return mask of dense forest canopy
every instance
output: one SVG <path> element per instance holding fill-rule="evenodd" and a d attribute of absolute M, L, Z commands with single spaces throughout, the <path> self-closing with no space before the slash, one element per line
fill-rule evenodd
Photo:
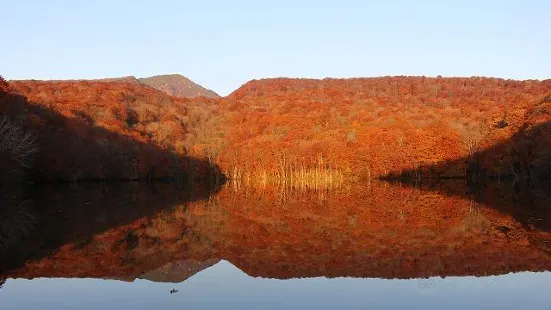
<path fill-rule="evenodd" d="M 489 174 L 510 174 L 512 163 L 527 159 L 515 158 L 525 150 L 514 142 L 499 146 L 504 149 L 484 153 L 483 158 L 474 158 L 482 151 L 501 144 L 520 132 L 529 131 L 550 120 L 549 99 L 551 81 L 519 81 L 480 77 L 464 78 L 382 77 L 378 78 L 333 79 L 270 79 L 248 82 L 230 95 L 225 103 L 226 127 L 230 133 L 228 141 L 238 158 L 254 166 L 252 158 L 267 158 L 265 150 L 276 150 L 290 158 L 289 162 L 308 167 L 315 165 L 318 156 L 324 156 L 325 164 L 355 176 L 380 176 L 390 172 L 436 164 L 463 157 L 470 157 L 479 161 Z M 535 157 L 543 156 L 548 142 L 548 130 L 543 131 L 532 145 Z M 446 167 L 446 171 L 437 171 L 439 175 L 458 176 L 465 173 L 465 163 L 454 167 Z M 266 169 L 273 169 L 278 158 L 273 158 Z M 222 152 L 227 165 L 231 160 L 227 152 Z"/>
<path fill-rule="evenodd" d="M 8 117 L 11 123 L 15 124 L 34 137 L 37 151 L 34 165 L 27 172 L 28 177 L 34 180 L 58 180 L 69 181 L 103 179 L 128 179 L 180 177 L 201 177 L 209 172 L 208 163 L 190 156 L 185 140 L 188 118 L 185 106 L 187 99 L 171 97 L 155 89 L 138 84 L 122 82 L 82 81 L 60 82 L 30 81 L 15 81 L 5 86 L 1 93 L 2 101 L 1 112 Z"/>
<path fill-rule="evenodd" d="M 402 77 L 335 79 L 293 79 L 281 78 L 250 81 L 225 98 L 179 98 L 141 84 L 123 80 L 79 81 L 1 81 L 0 111 L 26 132 L 33 133 L 37 144 L 34 175 L 46 179 L 133 178 L 176 175 L 192 169 L 193 176 L 210 172 L 214 166 L 230 178 L 263 183 L 280 182 L 304 186 L 338 182 L 348 178 L 373 178 L 407 171 L 424 175 L 454 177 L 466 176 L 474 166 L 481 175 L 529 175 L 536 165 L 540 165 L 550 156 L 551 80 L 540 81 L 534 80 L 520 81 L 478 77 L 466 78 L 450 78 Z M 190 164 L 192 157 L 198 165 Z"/>

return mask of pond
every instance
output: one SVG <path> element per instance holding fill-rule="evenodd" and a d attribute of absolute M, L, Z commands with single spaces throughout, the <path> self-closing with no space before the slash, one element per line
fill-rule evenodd
<path fill-rule="evenodd" d="M 292 186 L 288 184 L 249 184 L 229 183 L 217 186 L 196 185 L 185 186 L 166 183 L 91 183 L 19 187 L 3 185 L 0 189 L 0 268 L 3 285 L 0 289 L 1 309 L 238 309 L 251 308 L 274 309 L 401 309 L 406 308 L 443 309 L 551 309 L 551 191 L 543 185 L 494 182 L 472 185 L 460 180 L 450 180 L 426 185 L 377 182 L 332 185 L 323 187 Z"/>

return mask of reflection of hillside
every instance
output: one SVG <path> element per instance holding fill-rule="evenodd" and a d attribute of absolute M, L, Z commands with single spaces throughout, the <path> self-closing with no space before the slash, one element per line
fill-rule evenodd
<path fill-rule="evenodd" d="M 191 186 L 177 186 L 171 183 L 131 183 L 92 183 L 77 185 L 45 185 L 14 191 L 5 186 L 0 187 L 1 210 L 2 218 L 0 222 L 0 272 L 22 268 L 31 263 L 43 260 L 55 262 L 59 254 L 67 254 L 62 260 L 67 275 L 78 276 L 83 275 L 96 276 L 92 270 L 98 271 L 98 275 L 109 277 L 109 271 L 102 274 L 101 270 L 112 270 L 128 258 L 127 252 L 139 248 L 143 245 L 160 247 L 156 251 L 161 252 L 162 247 L 159 235 L 166 237 L 181 237 L 187 235 L 187 227 L 185 223 L 174 224 L 151 221 L 155 218 L 161 218 L 167 214 L 178 215 L 188 202 L 201 199 L 205 199 L 218 189 L 202 184 Z M 145 240 L 138 240 L 135 231 L 145 227 L 151 232 Z M 142 274 L 144 270 L 138 270 L 134 276 Z M 132 268 L 129 260 L 125 264 Z M 52 270 L 59 270 L 55 265 Z"/>
<path fill-rule="evenodd" d="M 221 256 L 251 275 L 280 278 L 324 276 L 331 277 L 347 276 L 362 277 L 402 278 L 434 276 L 502 274 L 515 271 L 526 271 L 549 270 L 551 266 L 551 236 L 548 232 L 536 230 L 534 226 L 524 226 L 509 214 L 476 202 L 411 188 L 392 187 L 374 183 L 370 188 L 345 188 L 323 196 L 300 193 L 284 196 L 265 190 L 261 193 L 249 192 L 230 195 L 224 190 L 217 197 L 221 204 L 225 198 L 233 201 L 224 207 L 230 216 L 220 221 L 224 230 L 220 236 L 209 237 L 217 244 Z M 504 198 L 494 202 L 505 208 L 516 208 L 520 207 L 510 198 Z M 541 215 L 528 209 L 517 213 L 525 212 L 525 216 L 540 219 Z M 447 184 L 461 190 L 461 184 Z M 497 192 L 484 193 L 490 197 Z"/>
<path fill-rule="evenodd" d="M 389 186 L 385 184 L 374 183 L 368 187 L 344 187 L 325 192 L 312 192 L 306 191 L 282 192 L 277 188 L 264 187 L 260 189 L 244 188 L 238 190 L 228 187 L 206 200 L 177 203 L 172 207 L 96 233 L 85 239 L 77 235 L 47 255 L 28 260 L 22 266 L 5 273 L 9 277 L 85 277 L 125 279 L 148 278 L 163 281 L 178 281 L 218 259 L 225 259 L 250 275 L 274 278 L 314 277 L 318 276 L 335 277 L 349 276 L 354 277 L 402 278 L 437 276 L 494 275 L 522 271 L 538 271 L 551 270 L 551 231 L 538 229 L 537 224 L 526 224 L 518 220 L 518 213 L 535 222 L 542 222 L 542 215 L 530 207 L 530 201 L 517 199 L 502 186 L 490 186 L 484 194 L 490 199 L 491 206 L 469 200 L 414 188 Z M 460 182 L 438 185 L 465 191 Z M 516 209 L 517 216 L 502 210 Z M 102 215 L 98 212 L 95 223 L 101 222 Z"/>
<path fill-rule="evenodd" d="M 182 261 L 169 263 L 161 267 L 146 273 L 140 276 L 140 279 L 143 279 L 155 282 L 168 282 L 177 283 L 182 282 L 201 271 L 218 263 L 221 259 L 211 259 L 204 261 L 199 261 L 192 259 Z"/>

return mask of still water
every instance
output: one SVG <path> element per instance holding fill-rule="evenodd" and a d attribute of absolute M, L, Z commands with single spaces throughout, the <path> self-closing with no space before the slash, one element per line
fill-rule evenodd
<path fill-rule="evenodd" d="M 551 216 L 550 191 L 542 186 L 499 183 L 485 184 L 474 190 L 459 180 L 424 187 L 381 183 L 347 185 L 339 184 L 331 188 L 296 188 L 276 185 L 250 186 L 227 184 L 216 188 L 203 186 L 181 187 L 170 184 L 109 184 L 51 185 L 28 188 L 0 187 L 0 269 L 3 283 L 0 293 L 1 309 L 307 309 L 443 309 L 551 309 Z"/>

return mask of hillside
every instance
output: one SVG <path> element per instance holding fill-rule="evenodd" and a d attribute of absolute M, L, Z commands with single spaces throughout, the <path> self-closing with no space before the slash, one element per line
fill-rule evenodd
<path fill-rule="evenodd" d="M 548 150 L 550 130 L 546 124 L 551 118 L 548 99 L 551 92 L 551 81 L 519 81 L 480 77 L 464 78 L 382 77 L 378 78 L 333 79 L 270 79 L 250 81 L 221 101 L 220 108 L 214 112 L 221 118 L 218 122 L 226 136 L 225 145 L 216 147 L 213 143 L 213 153 L 218 154 L 218 162 L 231 177 L 268 181 L 282 179 L 302 183 L 321 178 L 330 181 L 338 177 L 370 178 L 450 161 L 466 157 L 470 163 L 462 162 L 454 166 L 439 165 L 447 169 L 432 172 L 434 176 L 464 176 L 468 165 L 474 162 L 481 165 L 488 175 L 509 175 L 515 173 L 513 166 L 521 163 L 526 166 L 547 154 L 540 153 Z M 515 135 L 519 136 L 524 132 L 543 137 L 521 145 L 506 142 Z M 498 143 L 506 147 L 500 149 L 491 149 Z M 532 154 L 530 159 L 521 154 Z"/>
<path fill-rule="evenodd" d="M 158 90 L 171 96 L 182 98 L 193 98 L 197 97 L 214 98 L 219 98 L 220 96 L 213 91 L 205 88 L 195 83 L 189 79 L 179 74 L 173 74 L 171 75 L 161 75 L 143 78 L 137 78 L 134 76 L 114 77 L 110 78 L 92 79 L 88 80 L 84 79 L 66 80 L 47 80 L 47 82 L 80 82 L 84 81 L 95 82 L 104 82 L 127 83 L 135 85 L 144 85 Z"/>
<path fill-rule="evenodd" d="M 140 83 L 144 84 L 176 97 L 189 98 L 199 97 L 216 98 L 220 96 L 216 93 L 197 84 L 182 75 L 174 74 L 170 75 L 161 75 L 145 78 L 137 79 Z"/>
<path fill-rule="evenodd" d="M 250 81 L 227 97 L 185 99 L 176 97 L 137 83 L 131 77 L 124 81 L 73 81 L 55 82 L 33 81 L 12 81 L 13 92 L 29 101 L 24 106 L 50 110 L 59 114 L 47 127 L 51 131 L 44 131 L 44 115 L 35 117 L 21 108 L 13 110 L 12 117 L 25 119 L 35 131 L 49 133 L 50 145 L 67 146 L 68 134 L 82 136 L 80 147 L 74 146 L 74 152 L 82 154 L 85 147 L 96 146 L 99 152 L 114 155 L 101 160 L 120 159 L 129 179 L 147 175 L 145 167 L 156 166 L 155 175 L 168 173 L 172 156 L 193 158 L 233 179 L 254 183 L 307 187 L 331 186 L 350 179 L 355 180 L 392 176 L 426 177 L 505 176 L 530 177 L 536 171 L 551 171 L 546 163 L 551 156 L 551 81 L 520 81 L 478 77 L 461 78 L 391 77 L 343 79 L 270 79 Z M 162 164 L 141 160 L 130 165 L 136 154 L 117 151 L 115 145 L 106 147 L 117 139 L 127 139 L 158 148 L 164 152 Z M 87 177 L 113 175 L 96 172 L 103 163 L 96 161 L 78 164 L 95 166 L 69 170 L 78 171 L 83 168 Z M 118 135 L 101 143 L 95 137 L 98 127 L 106 131 L 99 136 Z M 52 170 L 54 157 L 34 166 Z M 68 178 L 66 172 L 58 174 L 51 171 L 46 173 Z M 79 172 L 69 178 L 81 179 L 83 174 Z"/>
<path fill-rule="evenodd" d="M 134 76 L 125 76 L 125 77 L 105 78 L 104 79 L 90 80 L 91 81 L 113 82 L 122 82 L 129 83 L 137 85 L 139 85 L 141 84 L 138 79 Z"/>
<path fill-rule="evenodd" d="M 3 160 L 2 182 L 24 178 L 36 181 L 58 181 L 179 178 L 202 178 L 217 171 L 211 164 L 188 154 L 185 138 L 189 120 L 185 106 L 186 99 L 178 99 L 143 85 L 123 82 L 81 81 L 54 82 L 50 81 L 12 81 L 8 86 L 3 80 L 0 92 L 0 112 L 8 121 L 11 127 L 16 127 L 21 135 L 29 135 L 33 152 L 28 152 L 23 160 L 14 154 L 8 155 L 9 160 Z M 17 176 L 6 177 L 15 167 L 19 167 Z"/>

